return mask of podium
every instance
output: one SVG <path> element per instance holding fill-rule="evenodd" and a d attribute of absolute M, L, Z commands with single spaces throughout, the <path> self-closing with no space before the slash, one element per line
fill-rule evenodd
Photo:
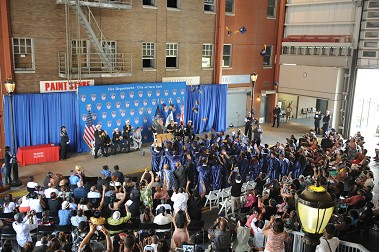
<path fill-rule="evenodd" d="M 158 143 L 156 144 L 161 147 L 163 144 L 165 140 L 173 140 L 173 134 L 171 133 L 167 133 L 163 134 L 158 134 L 154 135 L 155 140 L 154 138 L 154 140 Z"/>

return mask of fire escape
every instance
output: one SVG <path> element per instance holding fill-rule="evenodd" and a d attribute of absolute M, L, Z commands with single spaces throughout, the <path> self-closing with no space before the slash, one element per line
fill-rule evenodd
<path fill-rule="evenodd" d="M 90 8 L 97 8 L 123 10 L 130 10 L 132 7 L 132 0 L 56 0 L 56 4 L 65 4 L 66 26 L 66 39 L 67 47 L 66 52 L 58 52 L 59 76 L 66 79 L 76 79 L 106 77 L 120 77 L 131 76 L 132 68 L 132 53 L 121 53 L 117 52 L 117 46 L 116 42 L 107 40 L 102 31 L 98 22 L 92 12 Z M 72 29 L 75 22 L 71 20 L 73 15 L 69 14 L 72 9 L 76 17 L 76 28 Z M 76 30 L 76 36 L 72 36 L 72 30 Z M 82 37 L 81 30 L 86 35 Z"/>

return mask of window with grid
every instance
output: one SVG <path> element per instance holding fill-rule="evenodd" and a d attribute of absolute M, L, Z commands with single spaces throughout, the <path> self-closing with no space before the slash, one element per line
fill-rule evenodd
<path fill-rule="evenodd" d="M 102 46 L 104 51 L 107 55 L 107 57 L 111 60 L 113 67 L 117 59 L 117 45 L 116 41 L 103 41 L 103 42 Z"/>
<path fill-rule="evenodd" d="M 178 68 L 178 44 L 176 43 L 166 43 L 166 68 Z"/>
<path fill-rule="evenodd" d="M 167 0 L 167 7 L 170 8 L 174 8 L 179 9 L 180 7 L 180 0 Z"/>
<path fill-rule="evenodd" d="M 276 6 L 277 0 L 268 0 L 267 15 L 267 17 L 274 18 L 276 17 Z"/>
<path fill-rule="evenodd" d="M 204 0 L 204 11 L 209 12 L 215 12 L 216 8 L 215 10 L 215 0 Z"/>
<path fill-rule="evenodd" d="M 234 14 L 234 0 L 226 0 L 225 11 L 225 13 L 230 14 Z"/>
<path fill-rule="evenodd" d="M 12 41 L 13 51 L 13 55 L 14 69 L 20 71 L 31 71 L 35 70 L 34 57 L 34 51 L 33 40 L 30 38 L 13 38 Z"/>
<path fill-rule="evenodd" d="M 202 68 L 211 68 L 212 66 L 213 49 L 213 45 L 211 44 L 203 44 L 202 47 Z"/>
<path fill-rule="evenodd" d="M 143 5 L 146 6 L 156 6 L 156 0 L 143 0 Z"/>
<path fill-rule="evenodd" d="M 142 67 L 145 68 L 155 68 L 155 43 L 144 42 L 142 45 L 142 51 L 143 49 L 142 56 Z"/>
<path fill-rule="evenodd" d="M 86 40 L 72 40 L 71 45 L 71 56 L 72 66 L 73 68 L 84 67 L 88 67 L 89 55 L 89 50 L 88 45 L 89 47 L 89 42 Z"/>
<path fill-rule="evenodd" d="M 264 57 L 263 58 L 263 65 L 264 67 L 268 67 L 272 66 L 272 53 L 273 49 L 272 45 L 267 45 L 266 48 L 266 53 Z"/>
<path fill-rule="evenodd" d="M 223 67 L 231 67 L 232 59 L 232 45 L 230 44 L 225 44 L 223 48 Z"/>

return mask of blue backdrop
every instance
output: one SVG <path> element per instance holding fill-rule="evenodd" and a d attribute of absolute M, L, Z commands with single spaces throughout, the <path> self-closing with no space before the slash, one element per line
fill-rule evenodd
<path fill-rule="evenodd" d="M 161 109 L 161 115 L 167 117 L 169 112 L 163 110 L 164 105 L 174 105 L 173 116 L 175 121 L 179 122 L 183 101 L 186 95 L 186 86 L 185 82 L 180 82 L 176 83 L 151 83 L 119 85 L 109 85 L 95 86 L 79 87 L 78 91 L 80 123 L 80 134 L 83 135 L 86 120 L 87 110 L 91 108 L 92 117 L 95 125 L 102 124 L 102 129 L 112 136 L 113 131 L 117 126 L 122 132 L 122 128 L 125 124 L 125 120 L 129 119 L 131 124 L 134 128 L 139 127 L 143 128 L 142 134 L 144 141 L 152 141 L 153 137 L 151 127 L 156 110 L 159 103 Z M 84 141 L 80 141 L 82 150 L 89 150 Z"/>
<path fill-rule="evenodd" d="M 196 133 L 213 130 L 226 131 L 226 113 L 227 85 L 211 84 L 185 87 L 185 83 L 151 83 L 149 84 L 131 84 L 109 85 L 89 87 L 80 87 L 77 94 L 73 92 L 44 94 L 17 94 L 13 96 L 13 104 L 15 131 L 15 137 L 16 151 L 19 146 L 26 146 L 50 143 L 59 144 L 60 136 L 60 127 L 65 124 L 70 140 L 70 149 L 79 152 L 89 149 L 83 139 L 84 124 L 87 113 L 87 106 L 91 107 L 94 123 L 101 123 L 108 134 L 112 134 L 113 129 L 117 127 L 121 129 L 125 123 L 125 119 L 130 119 L 132 125 L 143 127 L 144 141 L 152 140 L 151 125 L 159 102 L 160 115 L 166 119 L 170 111 L 164 110 L 162 105 L 172 103 L 175 108 L 173 115 L 175 121 L 179 122 L 181 113 L 184 108 L 185 122 L 192 119 Z M 11 146 L 11 123 L 9 111 L 9 97 L 4 95 L 4 125 L 6 145 Z"/>
<path fill-rule="evenodd" d="M 77 142 L 79 135 L 77 97 L 74 92 L 68 92 L 66 93 L 40 94 L 19 94 L 13 96 L 13 105 L 15 133 L 15 139 L 16 151 L 19 146 L 26 146 L 50 143 L 59 144 L 60 136 L 61 126 L 65 124 L 70 140 L 70 147 L 77 151 Z M 9 109 L 9 97 L 4 95 L 4 121 L 6 144 L 12 148 L 11 135 L 11 123 Z"/>
<path fill-rule="evenodd" d="M 226 116 L 227 94 L 228 85 L 212 84 L 206 84 L 208 85 L 186 86 L 187 91 L 185 111 L 185 123 L 189 120 L 193 121 L 194 128 L 196 133 L 207 132 L 212 130 L 219 131 L 226 131 Z"/>

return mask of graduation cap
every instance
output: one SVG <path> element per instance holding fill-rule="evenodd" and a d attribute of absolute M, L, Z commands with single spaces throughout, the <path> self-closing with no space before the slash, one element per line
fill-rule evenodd
<path fill-rule="evenodd" d="M 240 33 L 242 34 L 246 32 L 247 32 L 247 30 L 243 25 L 239 30 Z"/>

